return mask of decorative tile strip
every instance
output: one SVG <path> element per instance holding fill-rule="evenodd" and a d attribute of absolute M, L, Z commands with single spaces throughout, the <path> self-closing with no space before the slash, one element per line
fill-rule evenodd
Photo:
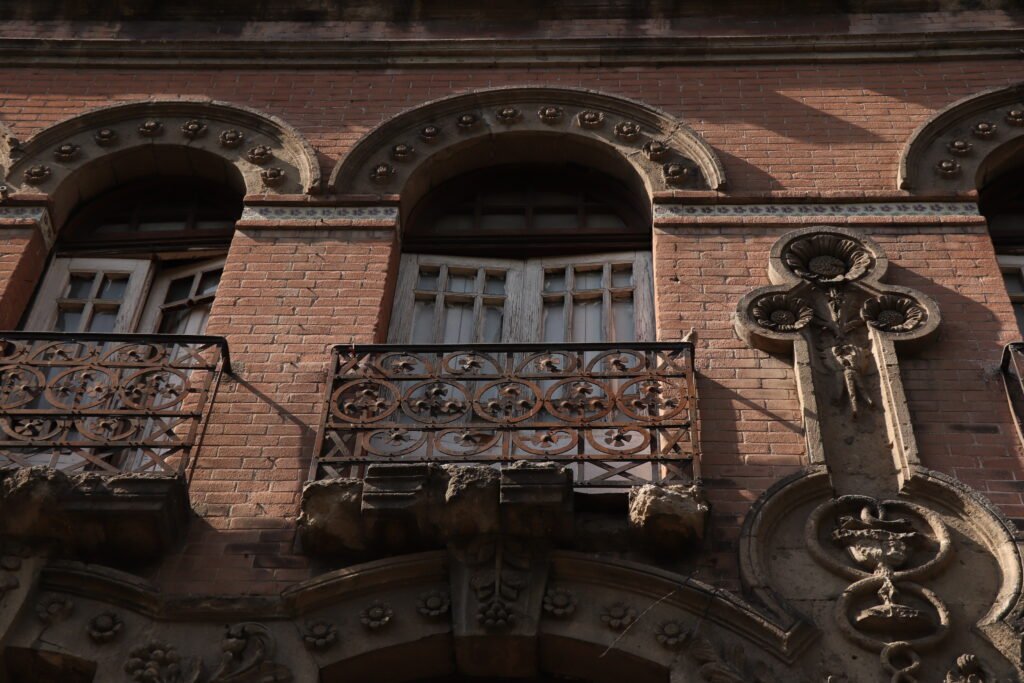
<path fill-rule="evenodd" d="M 39 227 L 47 246 L 52 246 L 55 239 L 55 231 L 53 227 L 49 212 L 45 207 L 33 206 L 0 206 L 0 221 L 7 221 L 14 220 L 35 222 Z"/>
<path fill-rule="evenodd" d="M 264 221 L 282 220 L 303 221 L 375 220 L 397 220 L 398 214 L 398 207 L 384 206 L 350 207 L 253 206 L 252 206 L 244 209 L 241 220 Z"/>
<path fill-rule="evenodd" d="M 979 216 L 977 204 L 968 202 L 876 202 L 872 203 L 770 204 L 721 204 L 711 205 L 659 204 L 655 206 L 655 219 L 710 216 L 741 217 L 761 216 L 778 217 L 794 216 L 837 217 L 860 216 Z"/>

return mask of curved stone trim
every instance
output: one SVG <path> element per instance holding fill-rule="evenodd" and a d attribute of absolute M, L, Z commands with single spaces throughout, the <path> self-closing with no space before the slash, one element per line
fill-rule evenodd
<path fill-rule="evenodd" d="M 904 147 L 900 158 L 897 182 L 899 188 L 923 195 L 968 193 L 979 188 L 977 174 L 983 163 L 996 149 L 1010 142 L 1020 142 L 1024 135 L 1024 83 L 1013 86 L 989 90 L 961 99 L 940 111 L 915 130 Z"/>
<path fill-rule="evenodd" d="M 573 135 L 592 140 L 624 158 L 646 182 L 649 191 L 680 189 L 717 191 L 725 186 L 725 170 L 714 151 L 694 130 L 668 114 L 633 101 L 586 90 L 533 87 L 514 87 L 473 92 L 426 103 L 395 116 L 364 136 L 332 171 L 329 184 L 331 191 L 343 194 L 382 193 L 400 195 L 409 176 L 425 162 L 466 141 L 515 132 Z"/>
<path fill-rule="evenodd" d="M 18 147 L 6 174 L 6 182 L 12 189 L 53 194 L 63 180 L 80 168 L 105 156 L 149 145 L 171 146 L 202 150 L 217 155 L 240 170 L 248 194 L 314 194 L 320 191 L 320 169 L 314 150 L 297 129 L 278 118 L 243 106 L 201 98 L 177 98 L 166 100 L 147 100 L 107 106 L 80 114 L 42 130 Z"/>

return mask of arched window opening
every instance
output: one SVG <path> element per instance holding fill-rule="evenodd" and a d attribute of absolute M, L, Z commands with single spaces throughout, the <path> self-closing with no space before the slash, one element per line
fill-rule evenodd
<path fill-rule="evenodd" d="M 980 210 L 987 220 L 991 237 L 1007 291 L 1013 305 L 1018 326 L 1024 335 L 1024 167 L 1002 173 L 980 190 Z"/>
<path fill-rule="evenodd" d="M 535 164 L 499 166 L 458 176 L 439 185 L 424 197 L 411 213 L 404 239 L 404 252 L 389 337 L 393 343 L 442 344 L 544 342 L 552 343 L 653 341 L 654 335 L 650 223 L 624 182 L 582 166 Z"/>
<path fill-rule="evenodd" d="M 234 227 L 243 209 L 239 193 L 196 179 L 159 177 L 137 181 L 96 196 L 73 213 L 62 233 L 24 326 L 31 331 L 67 332 L 199 334 L 204 332 Z"/>

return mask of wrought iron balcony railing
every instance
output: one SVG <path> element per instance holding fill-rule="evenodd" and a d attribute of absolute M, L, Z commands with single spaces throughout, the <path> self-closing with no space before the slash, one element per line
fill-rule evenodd
<path fill-rule="evenodd" d="M 614 344 L 409 346 L 372 345 L 335 347 L 310 479 L 360 476 L 363 466 L 377 462 L 427 462 L 507 465 L 520 461 L 558 462 L 572 467 L 576 487 L 622 487 L 640 483 L 689 483 L 699 479 L 693 344 L 686 342 Z"/>
<path fill-rule="evenodd" d="M 90 471 L 105 474 L 132 472 L 180 474 L 186 466 L 222 370 L 230 370 L 226 339 L 208 336 L 83 334 L 0 332 L 0 469 L 44 465 L 72 473 Z"/>
<path fill-rule="evenodd" d="M 1011 412 L 1014 418 L 1019 438 L 1024 444 L 1024 374 L 1022 374 L 1022 366 L 1024 366 L 1024 342 L 1015 342 L 1007 345 L 1004 349 L 1001 364 L 1005 389 Z"/>

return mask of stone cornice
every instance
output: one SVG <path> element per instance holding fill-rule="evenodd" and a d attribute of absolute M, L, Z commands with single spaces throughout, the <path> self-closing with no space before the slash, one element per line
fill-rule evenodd
<path fill-rule="evenodd" d="M 547 64 L 615 67 L 642 65 L 665 65 L 838 62 L 918 61 L 1019 58 L 1024 28 L 987 31 L 955 31 L 924 33 L 840 34 L 810 36 L 611 37 L 585 38 L 357 40 L 318 41 L 73 39 L 0 38 L 0 57 L 7 67 L 218 68 L 357 68 L 506 66 Z"/>

